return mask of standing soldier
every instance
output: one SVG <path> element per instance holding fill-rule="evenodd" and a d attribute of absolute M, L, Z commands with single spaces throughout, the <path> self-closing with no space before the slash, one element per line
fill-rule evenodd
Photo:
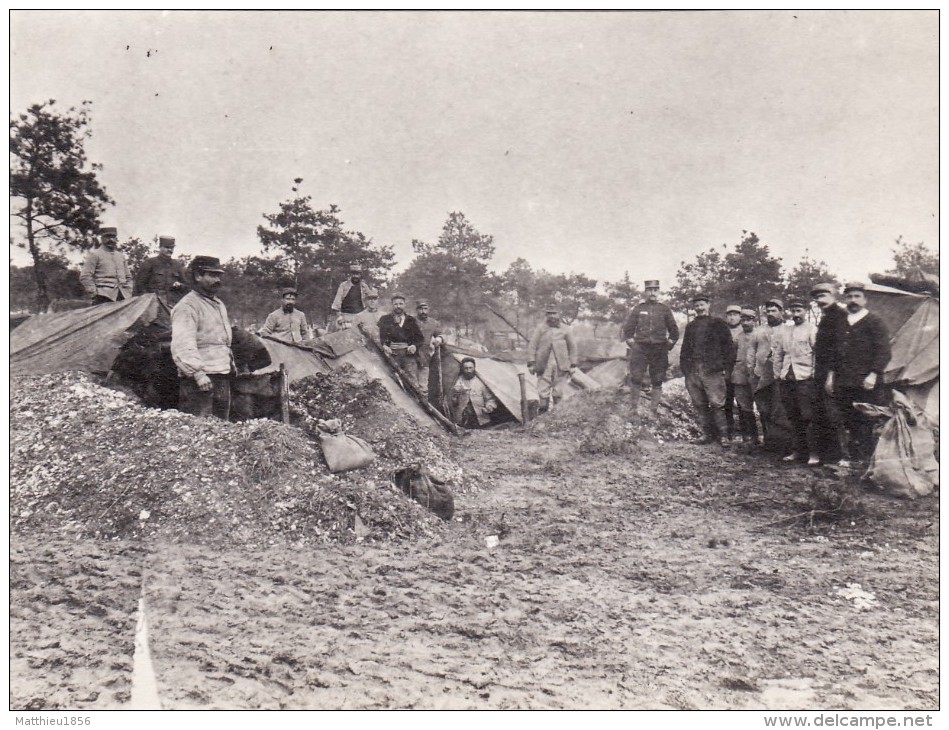
<path fill-rule="evenodd" d="M 731 374 L 731 381 L 733 385 L 735 401 L 739 409 L 739 426 L 742 442 L 750 448 L 758 445 L 758 432 L 754 409 L 752 378 L 754 366 L 754 359 L 751 354 L 758 314 L 751 308 L 741 309 L 740 327 L 741 331 L 738 336 L 736 354 L 736 361 Z"/>
<path fill-rule="evenodd" d="M 545 309 L 546 321 L 536 328 L 528 344 L 528 356 L 527 369 L 532 374 L 536 374 L 539 399 L 539 412 L 543 413 L 549 408 L 550 400 L 555 404 L 562 400 L 561 377 L 565 371 L 571 374 L 577 370 L 577 350 L 575 341 L 569 327 L 565 326 L 561 319 L 559 307 L 551 305 Z"/>
<path fill-rule="evenodd" d="M 686 326 L 680 357 L 680 367 L 685 377 L 686 386 L 703 428 L 704 436 L 700 443 L 720 443 L 723 448 L 729 447 L 724 411 L 725 387 L 725 374 L 733 369 L 736 352 L 728 326 L 723 320 L 709 316 L 709 297 L 705 295 L 695 295 L 692 301 L 697 317 Z"/>
<path fill-rule="evenodd" d="M 821 317 L 817 327 L 815 346 L 815 383 L 817 390 L 814 425 L 819 457 L 824 464 L 838 463 L 842 456 L 842 446 L 845 435 L 841 418 L 833 398 L 826 390 L 827 375 L 836 368 L 837 354 L 843 329 L 847 316 L 846 309 L 836 301 L 837 286 L 833 283 L 825 282 L 814 285 L 810 293 L 811 298 L 816 301 L 821 310 Z"/>
<path fill-rule="evenodd" d="M 885 368 L 891 357 L 888 328 L 880 317 L 868 311 L 866 307 L 865 285 L 856 281 L 845 285 L 844 292 L 847 310 L 846 320 L 843 325 L 834 369 L 828 373 L 825 389 L 834 396 L 847 432 L 841 465 L 849 466 L 849 459 L 867 460 L 872 452 L 872 422 L 852 405 L 857 402 L 881 405 L 883 401 Z"/>
<path fill-rule="evenodd" d="M 727 436 L 730 440 L 734 440 L 736 436 L 734 421 L 735 392 L 733 383 L 731 379 L 731 373 L 726 372 L 726 388 L 724 409 L 726 420 Z M 742 330 L 740 323 L 741 319 L 741 307 L 736 304 L 731 304 L 726 307 L 725 320 L 729 328 L 736 351 L 737 358 L 737 345 L 738 337 Z"/>
<path fill-rule="evenodd" d="M 133 296 L 149 293 L 156 293 L 160 299 L 170 307 L 174 306 L 187 292 L 186 278 L 183 265 L 178 261 L 174 260 L 175 239 L 170 236 L 159 236 L 159 251 L 157 256 L 146 259 L 142 264 L 135 279 L 133 291 Z"/>
<path fill-rule="evenodd" d="M 773 342 L 773 365 L 775 378 L 779 388 L 782 404 L 792 426 L 792 452 L 784 457 L 784 461 L 806 461 L 811 466 L 819 464 L 812 426 L 815 411 L 816 392 L 814 376 L 815 358 L 816 326 L 806 319 L 807 305 L 803 299 L 792 298 L 787 305 L 792 318 L 793 326 L 780 328 Z"/>
<path fill-rule="evenodd" d="M 267 335 L 284 341 L 298 343 L 308 339 L 308 329 L 304 312 L 295 309 L 297 290 L 292 287 L 282 289 L 282 306 L 268 315 L 263 326 L 258 333 L 260 336 Z"/>
<path fill-rule="evenodd" d="M 213 416 L 228 421 L 230 409 L 230 377 L 234 370 L 231 346 L 232 330 L 225 306 L 216 294 L 221 284 L 221 277 L 224 272 L 217 257 L 197 256 L 191 262 L 190 267 L 195 287 L 171 311 L 172 338 L 171 353 L 179 374 L 179 410 L 198 416 Z"/>
<path fill-rule="evenodd" d="M 92 298 L 92 305 L 123 300 L 130 298 L 132 281 L 124 254 L 117 250 L 117 227 L 105 227 L 100 230 L 101 247 L 92 249 L 87 254 L 80 272 L 80 282 L 88 295 Z"/>
<path fill-rule="evenodd" d="M 430 363 L 435 347 L 442 344 L 441 328 L 440 323 L 429 315 L 429 302 L 420 299 L 417 304 L 417 320 L 424 337 L 424 341 L 418 352 L 418 374 L 419 388 L 427 399 L 429 381 Z"/>
<path fill-rule="evenodd" d="M 356 315 L 364 311 L 368 296 L 373 290 L 362 278 L 362 267 L 357 263 L 350 265 L 350 277 L 339 284 L 330 310 L 334 316 L 329 330 L 334 332 L 351 322 Z"/>
<path fill-rule="evenodd" d="M 391 296 L 392 313 L 381 316 L 378 322 L 380 342 L 385 353 L 390 356 L 404 372 L 413 385 L 418 386 L 418 351 L 425 340 L 417 319 L 405 313 L 405 296 L 397 293 Z"/>
<path fill-rule="evenodd" d="M 631 311 L 623 327 L 622 335 L 629 349 L 629 375 L 631 390 L 631 403 L 633 418 L 637 417 L 644 376 L 648 370 L 652 386 L 650 408 L 650 415 L 656 416 L 661 399 L 662 389 L 668 367 L 668 353 L 674 346 L 680 334 L 671 309 L 658 301 L 660 289 L 658 280 L 646 280 L 645 284 L 646 300 Z"/>
<path fill-rule="evenodd" d="M 768 440 L 779 409 L 778 397 L 776 393 L 772 355 L 772 347 L 775 336 L 784 325 L 784 305 L 780 299 L 770 299 L 765 304 L 766 325 L 755 328 L 754 335 L 749 343 L 749 357 L 753 363 L 751 374 L 751 380 L 755 402 L 761 417 L 763 436 Z"/>

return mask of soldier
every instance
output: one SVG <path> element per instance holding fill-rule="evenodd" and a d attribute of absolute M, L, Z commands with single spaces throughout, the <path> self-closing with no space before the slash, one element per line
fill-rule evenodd
<path fill-rule="evenodd" d="M 564 372 L 574 373 L 577 368 L 577 349 L 571 330 L 562 322 L 559 308 L 552 305 L 545 309 L 546 320 L 536 328 L 528 344 L 528 356 L 527 369 L 532 374 L 536 374 L 539 399 L 539 412 L 543 413 L 549 408 L 551 399 L 555 405 L 562 398 L 561 377 Z"/>
<path fill-rule="evenodd" d="M 282 306 L 269 314 L 258 334 L 262 336 L 267 335 L 284 341 L 297 343 L 309 339 L 306 318 L 303 312 L 295 308 L 297 291 L 294 287 L 287 287 L 281 290 Z"/>
<path fill-rule="evenodd" d="M 335 331 L 350 323 L 354 316 L 364 311 L 367 297 L 373 290 L 367 283 L 362 280 L 362 267 L 356 262 L 350 266 L 350 277 L 340 283 L 330 309 L 334 316 L 334 320 L 331 324 L 330 331 Z"/>
<path fill-rule="evenodd" d="M 778 397 L 776 393 L 772 355 L 772 346 L 775 335 L 784 324 L 784 306 L 781 300 L 774 298 L 767 301 L 765 306 L 766 324 L 755 329 L 754 334 L 749 343 L 749 355 L 753 364 L 750 377 L 754 395 L 754 400 L 761 417 L 763 436 L 768 439 L 779 410 Z"/>
<path fill-rule="evenodd" d="M 228 420 L 230 412 L 230 377 L 234 370 L 234 362 L 231 347 L 232 331 L 225 305 L 216 295 L 224 272 L 217 257 L 196 256 L 189 265 L 195 287 L 171 310 L 172 338 L 171 353 L 179 374 L 179 410 L 199 416 L 213 416 Z"/>
<path fill-rule="evenodd" d="M 724 410 L 726 419 L 727 437 L 731 440 L 735 440 L 737 436 L 734 425 L 735 390 L 731 378 L 731 373 L 726 373 L 726 389 Z M 741 306 L 734 304 L 726 306 L 725 321 L 729 328 L 736 351 L 736 358 L 738 336 L 742 331 L 741 322 Z"/>
<path fill-rule="evenodd" d="M 628 347 L 630 389 L 633 418 L 637 415 L 644 377 L 648 369 L 651 385 L 650 415 L 656 416 L 661 399 L 662 389 L 668 367 L 668 353 L 674 346 L 679 336 L 678 328 L 670 308 L 658 301 L 660 289 L 658 280 L 646 280 L 645 284 L 646 300 L 633 309 L 628 316 L 622 330 L 622 335 Z"/>
<path fill-rule="evenodd" d="M 740 327 L 741 331 L 738 336 L 736 352 L 736 361 L 731 374 L 731 381 L 733 385 L 735 401 L 739 409 L 739 426 L 742 442 L 749 447 L 758 446 L 758 432 L 754 409 L 752 378 L 754 366 L 754 358 L 750 355 L 755 334 L 755 326 L 757 322 L 757 314 L 754 309 L 745 307 L 741 309 Z"/>
<path fill-rule="evenodd" d="M 812 426 L 815 411 L 816 391 L 814 376 L 816 331 L 816 326 L 806 319 L 807 305 L 803 299 L 792 298 L 787 305 L 792 318 L 793 326 L 780 328 L 773 342 L 772 355 L 775 380 L 779 385 L 780 398 L 793 428 L 792 452 L 784 457 L 784 462 L 805 461 L 811 466 L 819 464 Z"/>
<path fill-rule="evenodd" d="M 418 352 L 418 382 L 423 395 L 428 396 L 428 390 L 431 358 L 434 352 L 434 348 L 442 344 L 441 327 L 440 323 L 429 315 L 429 303 L 425 300 L 418 300 L 417 305 L 417 320 L 424 337 L 424 341 Z"/>
<path fill-rule="evenodd" d="M 124 254 L 117 250 L 117 227 L 105 227 L 100 230 L 101 247 L 92 249 L 87 254 L 80 273 L 80 282 L 88 295 L 92 298 L 93 305 L 123 300 L 130 298 L 132 281 Z"/>
<path fill-rule="evenodd" d="M 413 317 L 405 313 L 405 296 L 397 293 L 391 296 L 392 313 L 381 316 L 378 322 L 380 342 L 385 353 L 390 356 L 404 372 L 413 385 L 418 386 L 418 351 L 424 341 L 424 336 L 417 320 Z"/>
<path fill-rule="evenodd" d="M 884 399 L 884 373 L 891 356 L 888 330 L 882 319 L 866 309 L 865 285 L 859 282 L 850 282 L 843 287 L 847 310 L 846 320 L 843 324 L 834 369 L 828 373 L 825 385 L 826 391 L 833 394 L 846 427 L 846 437 L 841 465 L 848 466 L 851 457 L 862 461 L 869 459 L 873 449 L 871 421 L 852 405 L 857 402 L 881 405 Z"/>
<path fill-rule="evenodd" d="M 725 387 L 725 374 L 733 369 L 736 352 L 728 326 L 723 320 L 709 316 L 709 296 L 700 294 L 693 297 L 693 305 L 697 316 L 686 326 L 680 357 L 680 367 L 685 377 L 686 386 L 703 428 L 704 438 L 699 442 L 707 444 L 718 442 L 724 448 L 729 447 L 724 411 Z"/>
<path fill-rule="evenodd" d="M 816 301 L 821 310 L 821 317 L 817 327 L 815 346 L 815 383 L 817 390 L 814 426 L 819 458 L 824 465 L 840 462 L 845 434 L 841 417 L 833 397 L 825 388 L 828 374 L 836 368 L 836 360 L 843 329 L 847 316 L 846 310 L 836 299 L 837 287 L 834 283 L 825 282 L 814 285 L 810 293 L 811 298 Z"/>
<path fill-rule="evenodd" d="M 188 292 L 184 267 L 180 262 L 173 259 L 175 240 L 172 236 L 159 236 L 159 251 L 157 256 L 146 259 L 143 263 L 135 279 L 133 291 L 133 296 L 149 293 L 154 293 L 171 308 Z"/>
<path fill-rule="evenodd" d="M 476 374 L 476 361 L 470 357 L 465 357 L 461 362 L 461 372 L 451 391 L 452 413 L 454 422 L 466 428 L 479 428 L 489 424 L 491 420 L 491 415 L 497 408 L 497 402 L 490 391 Z"/>

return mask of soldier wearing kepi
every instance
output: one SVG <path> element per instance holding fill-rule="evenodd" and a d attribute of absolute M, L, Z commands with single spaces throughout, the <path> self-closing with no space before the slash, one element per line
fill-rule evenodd
<path fill-rule="evenodd" d="M 263 326 L 258 334 L 270 336 L 284 341 L 298 343 L 307 339 L 307 323 L 304 313 L 295 307 L 297 295 L 297 291 L 293 286 L 282 289 L 282 306 L 268 315 Z"/>
<path fill-rule="evenodd" d="M 171 353 L 179 373 L 179 410 L 199 416 L 213 416 L 227 420 L 230 412 L 230 377 L 234 370 L 234 362 L 231 348 L 232 330 L 225 306 L 216 295 L 224 272 L 217 257 L 195 256 L 190 265 L 194 287 L 171 311 L 172 336 Z"/>
<path fill-rule="evenodd" d="M 741 309 L 740 326 L 741 331 L 738 335 L 736 357 L 736 361 L 731 373 L 735 400 L 739 410 L 739 426 L 742 442 L 750 448 L 758 445 L 758 432 L 754 409 L 752 377 L 754 366 L 754 358 L 751 354 L 755 335 L 755 327 L 757 320 L 757 313 L 751 308 Z"/>
<path fill-rule="evenodd" d="M 149 293 L 154 293 L 170 307 L 175 305 L 184 295 L 188 290 L 184 268 L 180 262 L 173 259 L 175 244 L 174 237 L 161 235 L 159 239 L 159 252 L 157 256 L 146 259 L 142 264 L 135 278 L 133 296 Z"/>
<path fill-rule="evenodd" d="M 367 297 L 374 290 L 362 279 L 362 267 L 356 262 L 349 267 L 349 278 L 340 283 L 331 306 L 331 310 L 334 316 L 334 320 L 331 324 L 331 332 L 345 327 L 351 323 L 356 315 L 364 311 Z"/>
<path fill-rule="evenodd" d="M 792 318 L 793 326 L 780 328 L 773 342 L 772 354 L 775 379 L 780 385 L 779 390 L 782 403 L 793 427 L 792 452 L 784 457 L 784 461 L 807 461 L 808 465 L 817 465 L 819 461 L 814 434 L 812 427 L 817 396 L 814 377 L 816 326 L 806 319 L 807 304 L 803 299 L 792 298 L 787 305 Z"/>
<path fill-rule="evenodd" d="M 671 309 L 658 301 L 660 289 L 658 280 L 646 280 L 645 285 L 646 299 L 631 311 L 623 327 L 622 335 L 628 347 L 631 406 L 633 417 L 637 415 L 644 377 L 648 371 L 652 387 L 650 407 L 650 414 L 656 416 L 661 399 L 662 389 L 668 367 L 668 353 L 674 346 L 680 334 Z"/>
<path fill-rule="evenodd" d="M 434 353 L 434 348 L 442 344 L 441 327 L 440 323 L 429 315 L 429 303 L 425 300 L 419 300 L 416 305 L 417 313 L 416 318 L 424 337 L 424 341 L 418 352 L 418 385 L 424 396 L 428 397 L 428 390 L 431 358 Z"/>
<path fill-rule="evenodd" d="M 727 436 L 731 441 L 736 437 L 734 413 L 735 408 L 735 390 L 731 377 L 731 373 L 726 373 L 725 415 L 726 419 Z M 741 307 L 736 304 L 731 304 L 726 307 L 725 321 L 729 328 L 736 351 L 737 358 L 737 344 L 739 335 L 742 331 L 741 323 Z"/>
<path fill-rule="evenodd" d="M 724 411 L 725 389 L 725 374 L 733 370 L 736 352 L 728 326 L 723 320 L 709 316 L 709 297 L 705 295 L 695 295 L 692 301 L 697 316 L 686 326 L 680 357 L 680 367 L 685 377 L 686 386 L 703 428 L 704 436 L 700 443 L 719 443 L 726 449 L 730 444 L 726 436 L 726 427 Z"/>
<path fill-rule="evenodd" d="M 573 374 L 577 368 L 577 350 L 575 341 L 569 327 L 562 322 L 559 308 L 552 305 L 545 309 L 546 320 L 536 328 L 529 342 L 527 354 L 528 358 L 527 367 L 530 374 L 536 374 L 539 400 L 539 413 L 548 410 L 551 399 L 555 405 L 562 398 L 561 379 L 564 373 Z"/>
<path fill-rule="evenodd" d="M 92 249 L 87 254 L 80 272 L 80 283 L 91 298 L 93 305 L 124 300 L 131 296 L 132 282 L 125 256 L 117 248 L 117 227 L 103 227 L 100 231 L 101 247 Z"/>
<path fill-rule="evenodd" d="M 811 298 L 816 301 L 821 310 L 821 317 L 817 327 L 815 346 L 815 373 L 814 378 L 817 391 L 814 426 L 819 458 L 823 464 L 831 464 L 839 462 L 843 455 L 844 434 L 843 423 L 833 396 L 826 391 L 826 385 L 828 374 L 837 368 L 837 354 L 847 316 L 846 309 L 836 301 L 837 287 L 834 283 L 822 282 L 813 286 L 810 293 Z"/>
<path fill-rule="evenodd" d="M 418 386 L 418 351 L 424 341 L 424 336 L 417 320 L 405 312 L 405 296 L 397 293 L 391 296 L 392 313 L 381 316 L 378 322 L 380 342 L 384 351 L 404 372 L 413 385 Z"/>

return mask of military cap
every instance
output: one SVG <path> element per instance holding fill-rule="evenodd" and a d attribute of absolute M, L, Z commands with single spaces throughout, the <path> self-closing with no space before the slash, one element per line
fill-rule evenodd
<path fill-rule="evenodd" d="M 398 293 L 394 293 L 390 296 L 390 300 L 395 301 L 393 300 L 400 299 L 404 301 L 406 300 L 406 296 L 402 294 L 397 292 Z"/>
<path fill-rule="evenodd" d="M 691 301 L 693 302 L 702 301 L 709 302 L 710 300 L 709 296 L 705 294 L 697 294 L 692 297 Z"/>
<path fill-rule="evenodd" d="M 285 296 L 289 294 L 297 295 L 297 290 L 293 287 L 286 287 L 281 290 L 281 297 Z"/>
<path fill-rule="evenodd" d="M 742 318 L 748 317 L 752 318 L 757 319 L 757 313 L 754 309 L 750 308 L 742 308 L 740 311 Z"/>
<path fill-rule="evenodd" d="M 560 314 L 560 309 L 557 305 L 553 304 L 548 304 L 544 311 L 547 314 Z"/>
<path fill-rule="evenodd" d="M 726 307 L 726 314 L 734 312 L 735 313 L 741 313 L 742 309 L 739 305 L 735 304 L 731 304 Z"/>
<path fill-rule="evenodd" d="M 771 298 L 765 301 L 766 306 L 772 305 L 776 306 L 780 309 L 784 310 L 784 305 L 781 299 L 775 298 Z"/>
<path fill-rule="evenodd" d="M 644 285 L 645 289 L 656 288 L 660 288 L 659 280 L 645 280 Z"/>
<path fill-rule="evenodd" d="M 160 235 L 158 239 L 158 243 L 160 247 L 175 247 L 175 238 L 171 236 L 166 236 Z"/>
<path fill-rule="evenodd" d="M 788 308 L 793 308 L 797 307 L 802 308 L 807 308 L 807 304 L 803 298 L 799 297 L 791 297 L 788 302 Z"/>
<path fill-rule="evenodd" d="M 208 256 L 195 256 L 190 265 L 191 271 L 199 271 L 207 273 L 225 273 L 220 263 L 219 258 Z"/>
<path fill-rule="evenodd" d="M 361 265 L 357 263 L 354 263 L 350 265 L 349 270 L 351 273 L 361 273 L 362 269 Z"/>
<path fill-rule="evenodd" d="M 429 307 L 429 302 L 426 300 L 420 300 L 417 302 L 416 309 L 420 309 L 424 307 Z"/>
<path fill-rule="evenodd" d="M 810 296 L 814 297 L 822 293 L 836 294 L 837 290 L 837 286 L 833 283 L 829 282 L 822 282 L 813 286 L 810 292 Z"/>
<path fill-rule="evenodd" d="M 865 291 L 866 288 L 863 282 L 856 281 L 847 282 L 844 286 L 843 291 L 845 294 L 851 291 Z"/>
<path fill-rule="evenodd" d="M 117 237 L 117 227 L 102 227 L 99 232 L 100 236 L 104 236 L 111 235 Z"/>

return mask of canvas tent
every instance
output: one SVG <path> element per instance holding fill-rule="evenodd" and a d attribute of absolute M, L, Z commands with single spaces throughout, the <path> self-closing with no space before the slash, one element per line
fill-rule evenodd
<path fill-rule="evenodd" d="M 110 371 L 124 345 L 144 329 L 157 321 L 167 321 L 169 310 L 153 293 L 118 302 L 103 304 L 66 312 L 34 315 L 10 333 L 10 366 L 12 375 L 33 375 L 78 370 L 104 375 Z M 381 381 L 393 397 L 394 402 L 413 419 L 428 428 L 437 429 L 437 424 L 414 399 L 400 387 L 380 356 L 365 344 L 359 331 L 349 330 L 315 340 L 312 347 L 299 346 L 267 338 L 263 340 L 273 365 L 257 372 L 266 373 L 277 369 L 282 362 L 285 366 L 291 382 L 319 372 L 326 373 L 347 363 Z"/>

